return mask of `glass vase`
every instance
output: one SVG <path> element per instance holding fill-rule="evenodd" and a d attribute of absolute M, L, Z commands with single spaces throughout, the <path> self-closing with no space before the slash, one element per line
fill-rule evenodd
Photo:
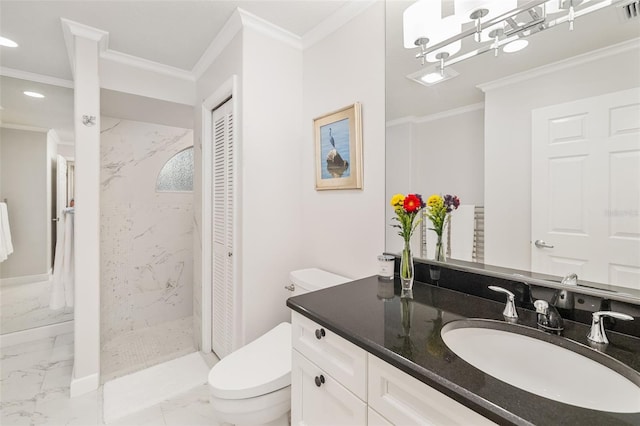
<path fill-rule="evenodd" d="M 402 290 L 408 290 L 412 289 L 414 278 L 414 267 L 412 254 L 410 245 L 408 241 L 406 241 L 402 253 L 400 265 L 400 275 Z"/>
<path fill-rule="evenodd" d="M 446 261 L 446 255 L 443 244 L 441 235 L 438 235 L 436 246 L 435 256 L 435 260 L 438 261 L 442 262 Z"/>

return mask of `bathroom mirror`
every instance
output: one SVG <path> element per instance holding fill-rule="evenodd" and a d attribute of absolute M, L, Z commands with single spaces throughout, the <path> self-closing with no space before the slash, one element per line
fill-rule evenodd
<path fill-rule="evenodd" d="M 532 219 L 540 216 L 532 210 L 532 180 L 540 179 L 532 175 L 532 114 L 545 108 L 640 86 L 640 18 L 625 19 L 619 7 L 622 1 L 577 19 L 572 32 L 565 23 L 529 36 L 529 47 L 517 53 L 486 53 L 452 65 L 458 76 L 430 86 L 424 86 L 406 77 L 422 68 L 415 56 L 420 49 L 404 49 L 403 44 L 403 13 L 414 1 L 386 2 L 386 192 L 388 201 L 394 193 L 421 193 L 425 198 L 434 193 L 458 195 L 464 204 L 485 207 L 485 256 L 483 262 L 447 260 L 468 270 L 496 271 L 507 276 L 515 274 L 540 277 L 552 287 L 561 287 L 559 280 L 568 266 L 542 270 L 532 266 L 532 257 L 535 253 Z M 590 278 L 579 272 L 580 264 L 576 261 L 573 272 L 578 272 L 580 282 L 602 291 L 615 292 L 623 299 L 640 303 L 639 269 L 627 268 L 623 286 L 614 280 Z M 602 215 L 621 215 L 633 231 L 626 236 L 637 243 L 640 232 L 640 214 L 637 208 L 614 209 L 602 204 Z M 396 253 L 401 250 L 401 240 L 391 226 L 386 226 L 386 251 Z M 622 186 L 634 203 L 639 203 L 637 178 L 620 182 L 616 190 L 622 194 Z M 394 211 L 385 203 L 386 225 L 390 224 Z M 496 140 L 509 140 L 504 149 L 496 144 Z M 463 48 L 474 40 L 464 39 Z M 630 115 L 637 118 L 637 105 Z M 638 141 L 639 137 L 636 129 L 631 132 Z M 418 249 L 419 242 L 416 236 L 414 248 Z"/>
<path fill-rule="evenodd" d="M 54 85 L 23 78 L 22 74 L 14 72 L 12 77 L 5 75 L 0 76 L 0 92 L 2 96 L 0 154 L 1 167 L 0 200 L 7 203 L 13 251 L 0 265 L 0 299 L 1 307 L 0 334 L 7 334 L 73 320 L 73 307 L 66 306 L 56 309 L 50 309 L 50 292 L 56 244 L 65 228 L 58 229 L 63 208 L 68 207 L 73 196 L 74 145 L 73 111 L 73 91 L 71 81 L 60 85 Z M 24 91 L 40 93 L 42 98 L 25 96 Z M 66 182 L 59 180 L 60 176 L 67 178 Z"/>

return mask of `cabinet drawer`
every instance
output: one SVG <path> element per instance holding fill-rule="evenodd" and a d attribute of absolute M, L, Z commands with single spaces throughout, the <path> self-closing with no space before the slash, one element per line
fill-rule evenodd
<path fill-rule="evenodd" d="M 291 425 L 321 426 L 335 426 L 344 425 L 353 426 L 366 425 L 367 417 L 367 408 L 366 403 L 362 401 L 344 387 L 333 377 L 303 356 L 297 350 L 293 350 L 292 357 L 292 387 L 291 391 L 292 399 Z M 323 381 L 318 381 L 321 376 Z"/>
<path fill-rule="evenodd" d="M 368 368 L 368 405 L 394 424 L 399 425 L 415 424 L 428 425 L 494 425 L 494 423 L 472 410 L 376 357 L 369 353 Z"/>
<path fill-rule="evenodd" d="M 332 332 L 325 329 L 313 321 L 295 312 L 292 312 L 292 346 L 323 370 L 333 377 L 362 400 L 366 401 L 367 352 L 358 347 Z M 317 331 L 320 338 L 315 335 Z"/>

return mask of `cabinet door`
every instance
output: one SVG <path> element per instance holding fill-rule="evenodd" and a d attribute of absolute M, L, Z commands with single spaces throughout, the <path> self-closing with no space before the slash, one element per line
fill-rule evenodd
<path fill-rule="evenodd" d="M 477 426 L 486 425 L 494 425 L 494 423 L 463 405 L 374 356 L 369 353 L 368 401 L 369 406 L 378 412 L 395 425 L 471 425 Z"/>
<path fill-rule="evenodd" d="M 302 355 L 297 351 L 293 349 L 292 370 L 291 376 L 292 384 L 291 394 L 292 398 L 291 425 L 323 426 L 337 426 L 342 425 L 349 426 L 366 425 L 367 409 L 366 404 L 345 388 L 332 377 Z M 316 382 L 317 377 L 319 381 L 321 376 L 325 381 L 318 386 Z"/>
<path fill-rule="evenodd" d="M 295 312 L 292 312 L 292 346 L 311 361 L 335 378 L 344 386 L 362 400 L 366 400 L 366 372 L 367 352 L 332 332 L 325 329 L 313 321 Z"/>
<path fill-rule="evenodd" d="M 393 424 L 391 423 L 378 413 L 370 407 L 368 407 L 368 409 L 367 416 L 368 414 L 367 422 L 367 426 L 393 426 Z"/>

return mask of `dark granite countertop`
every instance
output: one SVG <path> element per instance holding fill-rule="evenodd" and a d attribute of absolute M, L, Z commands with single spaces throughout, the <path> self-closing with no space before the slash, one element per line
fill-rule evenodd
<path fill-rule="evenodd" d="M 612 413 L 581 408 L 538 396 L 510 385 L 482 372 L 461 359 L 445 346 L 439 332 L 443 325 L 454 320 L 469 318 L 480 318 L 504 321 L 502 314 L 504 304 L 463 293 L 417 282 L 413 285 L 413 299 L 401 298 L 399 278 L 394 281 L 381 280 L 374 276 L 341 285 L 289 298 L 286 305 L 378 357 L 499 424 L 535 425 L 640 425 L 640 413 Z M 611 343 L 599 350 L 640 372 L 640 339 L 615 332 L 606 332 Z M 563 336 L 584 345 L 583 350 L 592 351 L 586 338 L 589 327 L 581 323 L 566 320 Z M 536 329 L 536 312 L 518 308 L 518 323 Z M 523 369 L 535 369 L 535 365 L 522 365 Z M 594 392 L 612 392 L 593 388 Z"/>

